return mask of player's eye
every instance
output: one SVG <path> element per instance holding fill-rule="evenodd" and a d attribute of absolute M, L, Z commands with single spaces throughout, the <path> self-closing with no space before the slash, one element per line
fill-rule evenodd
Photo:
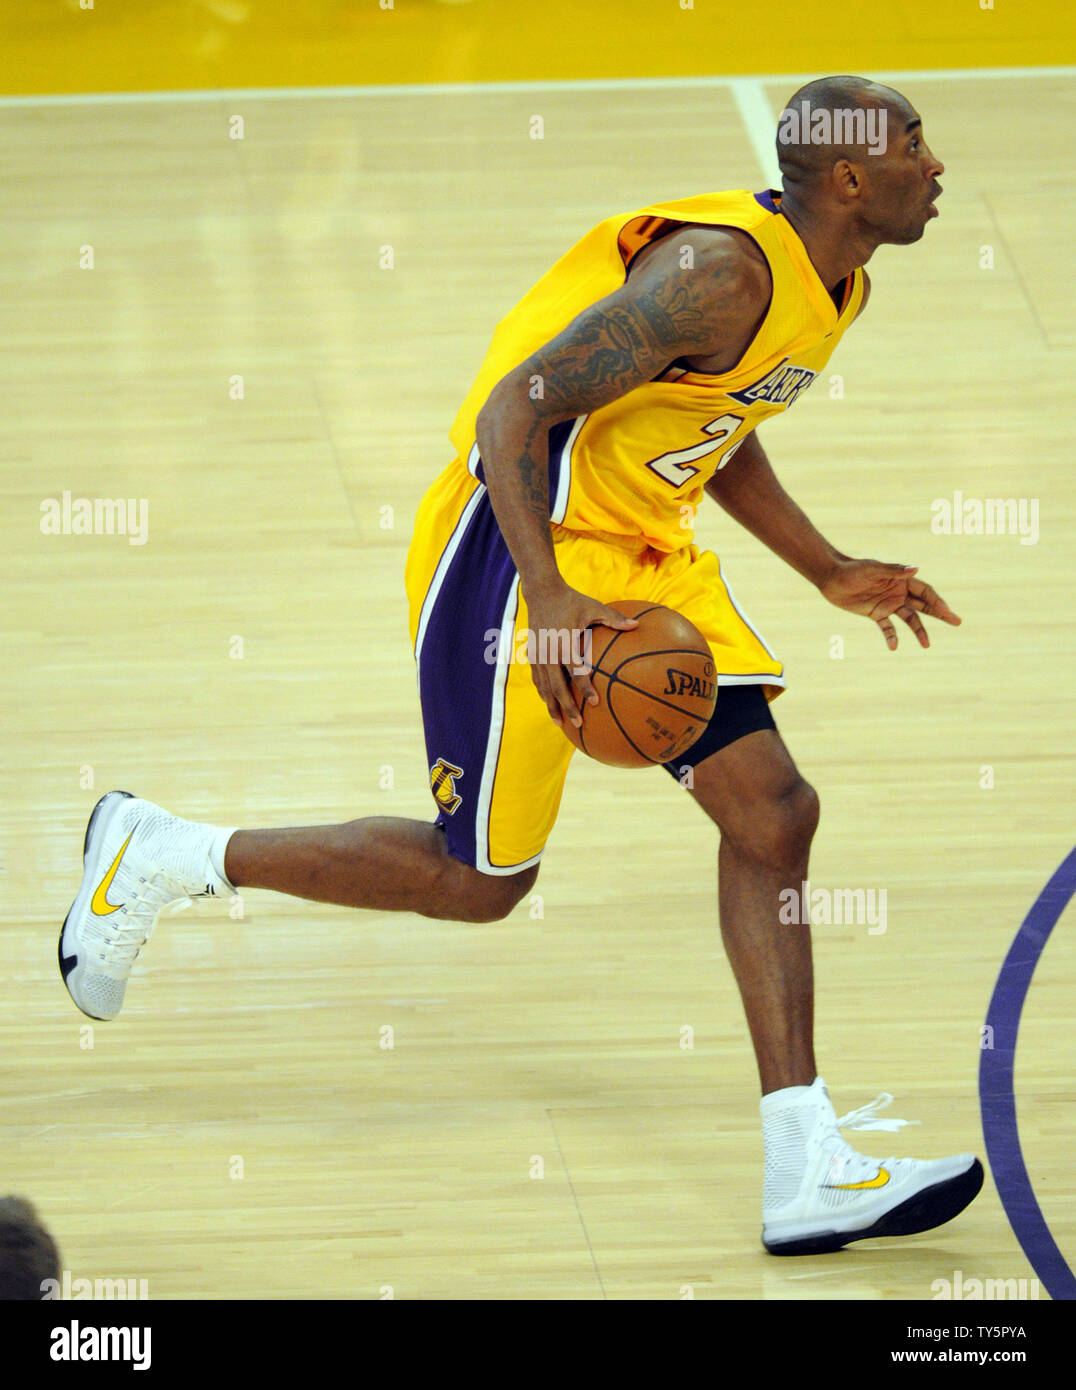
<path fill-rule="evenodd" d="M 918 150 L 920 143 L 919 137 L 913 137 L 910 147 L 913 150 Z"/>

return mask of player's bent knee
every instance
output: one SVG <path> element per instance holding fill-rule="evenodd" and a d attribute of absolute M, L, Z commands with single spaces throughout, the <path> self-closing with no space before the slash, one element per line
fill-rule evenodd
<path fill-rule="evenodd" d="M 807 854 L 819 821 L 820 805 L 817 791 L 799 775 L 778 793 L 752 805 L 747 824 L 732 831 L 731 836 L 740 850 L 756 860 L 775 867 L 794 866 Z M 729 830 L 722 826 L 724 835 L 729 836 Z"/>
<path fill-rule="evenodd" d="M 819 799 L 814 787 L 799 776 L 796 781 L 778 798 L 772 808 L 769 821 L 768 850 L 772 862 L 776 864 L 793 864 L 798 862 L 808 851 L 819 821 L 820 811 Z"/>
<path fill-rule="evenodd" d="M 502 920 L 508 916 L 534 884 L 538 873 L 538 867 L 534 866 L 516 874 L 500 876 L 486 874 L 474 869 L 469 870 L 467 891 L 461 904 L 463 910 L 458 919 L 478 923 L 488 923 Z"/>

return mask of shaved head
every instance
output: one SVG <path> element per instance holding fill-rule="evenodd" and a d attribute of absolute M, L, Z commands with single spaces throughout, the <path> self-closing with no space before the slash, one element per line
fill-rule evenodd
<path fill-rule="evenodd" d="M 942 191 L 938 178 L 945 169 L 926 143 L 919 114 L 903 94 L 863 76 L 841 75 L 818 78 L 796 91 L 780 114 L 776 144 L 783 185 L 778 213 L 788 221 L 808 247 L 812 260 L 837 272 L 849 262 L 863 266 L 879 244 L 908 245 L 920 239 L 928 222 L 939 215 L 936 202 Z"/>
<path fill-rule="evenodd" d="M 777 136 L 777 154 L 784 187 L 809 195 L 811 188 L 842 159 L 861 164 L 866 157 L 885 152 L 887 140 L 904 131 L 914 115 L 906 99 L 894 90 L 862 77 L 844 75 L 815 79 L 795 93 L 782 113 Z"/>

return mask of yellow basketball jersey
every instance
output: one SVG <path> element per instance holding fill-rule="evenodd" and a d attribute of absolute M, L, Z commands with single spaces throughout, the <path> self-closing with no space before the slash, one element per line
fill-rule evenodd
<path fill-rule="evenodd" d="M 733 370 L 717 375 L 672 369 L 608 405 L 553 432 L 551 439 L 551 520 L 572 530 L 644 537 L 655 550 L 671 552 L 692 543 L 692 521 L 710 476 L 730 459 L 738 446 L 764 419 L 787 409 L 820 373 L 863 300 L 863 272 L 859 268 L 844 282 L 839 309 L 819 278 L 796 231 L 780 211 L 779 194 L 735 190 L 680 199 L 609 218 L 597 226 L 562 257 L 498 325 L 482 367 L 449 432 L 453 443 L 472 473 L 480 466 L 474 437 L 476 417 L 497 382 L 568 325 L 579 313 L 623 284 L 632 258 L 646 245 L 688 223 L 738 228 L 752 237 L 769 264 L 773 288 L 768 313 L 747 351 Z"/>

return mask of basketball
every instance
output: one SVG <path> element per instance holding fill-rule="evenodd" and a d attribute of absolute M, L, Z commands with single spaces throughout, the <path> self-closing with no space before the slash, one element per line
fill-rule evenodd
<path fill-rule="evenodd" d="M 673 609 L 643 601 L 629 600 L 609 604 L 615 610 L 638 621 L 638 627 L 624 632 L 598 626 L 592 630 L 590 660 L 593 670 L 590 678 L 600 703 L 582 706 L 582 726 L 561 725 L 569 739 L 595 760 L 618 767 L 640 767 L 669 762 L 685 752 L 699 738 L 713 714 L 718 690 L 712 655 L 704 637 L 692 623 Z"/>

